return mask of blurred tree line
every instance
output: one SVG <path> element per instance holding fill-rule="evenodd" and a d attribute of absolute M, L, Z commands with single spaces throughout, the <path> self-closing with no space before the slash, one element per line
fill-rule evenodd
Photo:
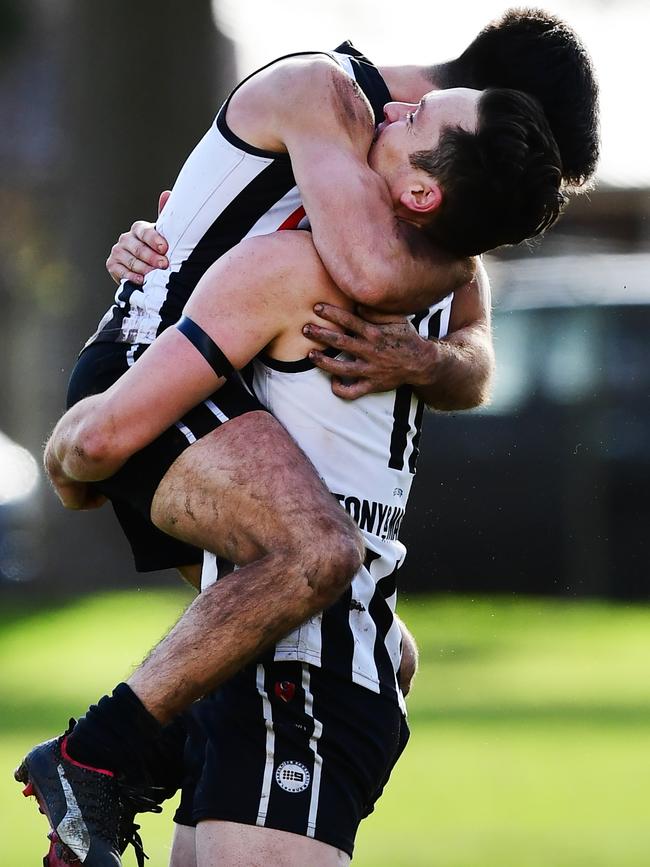
<path fill-rule="evenodd" d="M 234 45 L 216 29 L 209 0 L 180 4 L 166 0 L 87 2 L 83 0 L 0 0 L 0 102 L 4 131 L 0 148 L 0 205 L 3 216 L 0 231 L 0 294 L 3 351 L 0 372 L 0 428 L 36 455 L 63 406 L 67 380 L 76 355 L 109 304 L 115 288 L 103 267 L 113 239 L 137 217 L 153 218 L 159 190 L 170 186 L 188 152 L 204 131 L 235 78 Z M 118 584 L 121 576 L 132 577 L 130 557 L 109 515 L 66 515 L 43 484 L 38 506 L 40 535 L 34 538 L 35 553 L 46 552 L 48 585 L 53 589 L 77 575 L 77 581 Z"/>

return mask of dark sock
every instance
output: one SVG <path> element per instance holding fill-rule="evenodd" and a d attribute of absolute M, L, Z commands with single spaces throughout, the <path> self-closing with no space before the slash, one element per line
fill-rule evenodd
<path fill-rule="evenodd" d="M 109 770 L 135 783 L 150 784 L 159 762 L 161 748 L 160 741 L 164 728 L 147 710 L 127 684 L 121 683 L 114 690 L 111 696 L 103 696 L 98 703 L 90 707 L 85 716 L 78 721 L 68 738 L 67 745 L 68 754 L 75 760 L 91 767 Z"/>
<path fill-rule="evenodd" d="M 173 796 L 182 786 L 186 775 L 185 762 L 185 750 L 188 733 L 185 713 L 181 714 L 164 727 L 161 736 L 157 741 L 157 753 L 155 757 L 152 756 L 151 769 L 151 781 L 154 786 L 162 789 L 164 793 L 161 797 L 168 798 Z"/>

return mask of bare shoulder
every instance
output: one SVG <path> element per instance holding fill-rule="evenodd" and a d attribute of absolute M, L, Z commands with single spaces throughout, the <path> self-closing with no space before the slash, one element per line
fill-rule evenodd
<path fill-rule="evenodd" d="M 270 267 L 275 274 L 282 274 L 285 278 L 283 290 L 287 295 L 302 296 L 313 294 L 321 298 L 323 292 L 337 296 L 342 295 L 325 268 L 313 243 L 311 232 L 303 230 L 293 230 L 276 232 L 262 237 L 251 239 L 248 243 L 255 244 L 257 257 L 264 261 L 267 272 Z"/>
<path fill-rule="evenodd" d="M 265 321 L 272 320 L 274 324 L 274 335 L 266 346 L 266 351 L 270 356 L 279 360 L 289 361 L 304 358 L 315 344 L 302 334 L 303 325 L 314 320 L 313 306 L 319 301 L 351 309 L 353 302 L 338 289 L 325 269 L 312 242 L 311 233 L 304 231 L 284 231 L 246 241 L 248 248 L 246 255 L 252 254 L 261 268 L 254 267 L 255 273 L 263 269 L 263 284 L 255 294 L 257 299 L 254 304 L 262 308 Z"/>
<path fill-rule="evenodd" d="M 373 133 L 373 116 L 370 104 L 358 84 L 328 54 L 309 54 L 285 58 L 257 72 L 236 90 L 228 106 L 227 121 L 233 132 L 253 144 L 275 150 L 286 150 L 286 133 L 295 129 L 323 136 L 330 131 L 334 134 L 346 134 L 353 140 L 359 136 L 366 136 L 370 139 Z"/>

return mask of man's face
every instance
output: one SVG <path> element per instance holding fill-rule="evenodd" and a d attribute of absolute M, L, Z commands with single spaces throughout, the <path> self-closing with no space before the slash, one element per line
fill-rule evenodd
<path fill-rule="evenodd" d="M 368 160 L 371 168 L 383 176 L 387 183 L 396 208 L 417 211 L 419 198 L 428 191 L 420 188 L 435 182 L 425 173 L 412 167 L 409 158 L 413 152 L 436 149 L 442 134 L 449 127 L 459 127 L 470 132 L 476 132 L 478 121 L 478 106 L 482 91 L 465 88 L 443 89 L 426 94 L 418 104 L 392 102 L 384 105 L 385 120 L 378 126 L 375 140 L 370 150 Z M 425 213 L 429 206 L 423 200 L 422 205 Z"/>

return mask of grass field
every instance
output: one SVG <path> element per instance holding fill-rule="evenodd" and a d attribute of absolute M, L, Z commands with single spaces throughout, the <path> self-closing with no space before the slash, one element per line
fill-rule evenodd
<path fill-rule="evenodd" d="M 413 738 L 379 806 L 360 833 L 355 864 L 365 867 L 626 867 L 647 867 L 650 861 L 650 608 L 542 600 L 431 598 L 402 605 L 402 613 L 421 643 L 422 667 L 409 705 Z M 183 607 L 188 596 L 162 591 L 101 595 L 33 612 L 13 608 L 0 614 L 0 817 L 3 867 L 36 867 L 45 849 L 45 823 L 11 778 L 12 767 L 30 745 L 62 729 L 67 719 L 125 675 Z M 171 809 L 161 817 L 143 817 L 144 839 L 152 867 L 166 865 Z M 129 854 L 124 864 L 132 867 L 136 860 Z"/>

